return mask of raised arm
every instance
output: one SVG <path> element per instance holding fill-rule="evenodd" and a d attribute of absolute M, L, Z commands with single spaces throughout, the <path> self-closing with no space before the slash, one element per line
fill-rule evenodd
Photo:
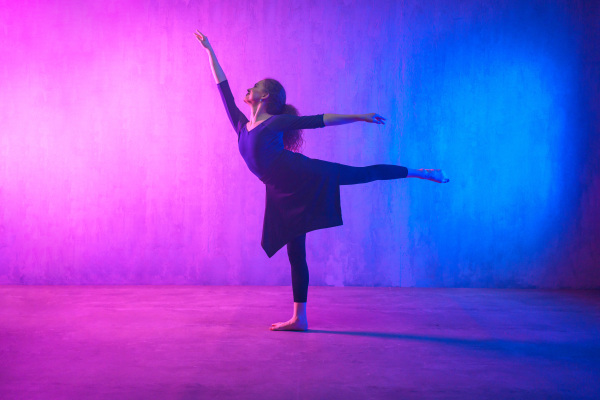
<path fill-rule="evenodd" d="M 211 68 L 215 82 L 218 84 L 226 80 L 227 79 L 224 72 L 219 64 L 211 45 L 208 40 L 209 39 L 198 31 L 194 34 L 206 50 L 208 55 Z"/>
<path fill-rule="evenodd" d="M 327 126 L 345 124 L 349 123 L 362 121 L 380 124 L 384 124 L 385 118 L 375 113 L 370 113 L 368 114 L 354 114 L 350 115 L 330 114 L 324 114 L 323 120 L 326 127 Z"/>
<path fill-rule="evenodd" d="M 216 56 L 206 36 L 202 34 L 198 31 L 195 35 L 205 48 L 208 54 L 212 72 L 228 116 L 232 125 L 239 137 L 240 132 L 243 127 L 248 121 L 247 117 L 240 111 L 236 104 L 227 79 L 217 60 Z"/>

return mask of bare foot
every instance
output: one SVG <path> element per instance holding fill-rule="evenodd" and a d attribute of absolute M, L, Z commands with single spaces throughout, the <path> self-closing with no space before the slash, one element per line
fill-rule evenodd
<path fill-rule="evenodd" d="M 300 331 L 304 331 L 308 330 L 308 326 L 307 319 L 305 318 L 292 317 L 289 321 L 275 323 L 271 325 L 270 330 L 285 330 Z"/>
<path fill-rule="evenodd" d="M 440 183 L 445 183 L 449 182 L 449 181 L 442 169 L 420 169 L 417 171 L 419 171 L 424 175 L 420 178 L 423 179 L 434 181 Z"/>

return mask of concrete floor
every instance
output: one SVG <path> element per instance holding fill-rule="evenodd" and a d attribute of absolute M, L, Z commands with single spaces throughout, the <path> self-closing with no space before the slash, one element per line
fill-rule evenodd
<path fill-rule="evenodd" d="M 0 399 L 431 399 L 600 399 L 600 292 L 496 289 L 309 287 L 309 332 L 275 332 L 268 329 L 272 322 L 285 321 L 291 316 L 291 287 L 125 286 L 0 286 Z"/>

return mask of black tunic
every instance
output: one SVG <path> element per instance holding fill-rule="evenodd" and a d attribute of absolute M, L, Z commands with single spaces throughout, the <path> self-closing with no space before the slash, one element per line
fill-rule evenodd
<path fill-rule="evenodd" d="M 269 258 L 294 238 L 310 231 L 342 225 L 339 182 L 339 164 L 311 158 L 284 149 L 283 132 L 287 130 L 324 128 L 323 114 L 307 116 L 296 116 L 287 114 L 273 115 L 248 132 L 246 125 L 249 121 L 237 107 L 227 80 L 217 84 L 230 121 L 238 136 L 238 148 L 249 169 L 266 185 L 266 200 L 261 245 Z"/>

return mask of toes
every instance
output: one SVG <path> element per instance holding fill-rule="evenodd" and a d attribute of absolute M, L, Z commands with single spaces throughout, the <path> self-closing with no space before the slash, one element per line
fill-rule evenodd
<path fill-rule="evenodd" d="M 271 325 L 270 329 L 273 330 L 279 330 L 284 323 L 282 322 L 277 322 L 279 323 L 275 323 Z"/>
<path fill-rule="evenodd" d="M 276 331 L 283 330 L 287 330 L 288 325 L 284 322 L 279 322 L 281 323 L 273 324 L 275 325 L 271 327 L 271 330 L 278 330 Z"/>

